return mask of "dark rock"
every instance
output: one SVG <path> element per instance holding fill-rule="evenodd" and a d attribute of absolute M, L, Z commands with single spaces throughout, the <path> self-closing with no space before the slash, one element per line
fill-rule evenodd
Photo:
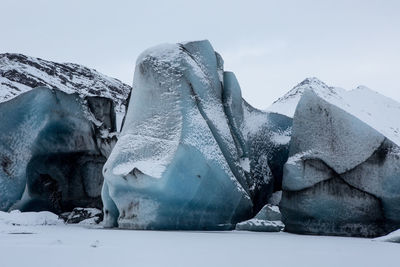
<path fill-rule="evenodd" d="M 75 208 L 70 212 L 65 212 L 61 214 L 60 213 L 60 218 L 62 218 L 66 223 L 71 224 L 83 223 L 87 222 L 89 224 L 99 224 L 103 219 L 103 213 L 101 210 L 94 208 Z"/>

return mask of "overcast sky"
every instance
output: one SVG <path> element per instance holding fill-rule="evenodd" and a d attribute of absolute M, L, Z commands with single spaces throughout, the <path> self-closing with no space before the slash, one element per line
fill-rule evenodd
<path fill-rule="evenodd" d="M 149 0 L 135 1 L 80 1 L 0 0 L 0 52 L 16 52 L 59 62 L 72 62 L 82 64 L 131 84 L 136 57 L 146 48 L 162 43 L 172 43 L 190 40 L 208 39 L 225 60 L 225 69 L 235 72 L 241 85 L 244 97 L 256 107 L 265 108 L 306 77 L 317 77 L 329 85 L 351 89 L 363 84 L 400 102 L 400 1 L 367 0 L 361 1 L 257 1 L 177 0 L 153 1 Z"/>

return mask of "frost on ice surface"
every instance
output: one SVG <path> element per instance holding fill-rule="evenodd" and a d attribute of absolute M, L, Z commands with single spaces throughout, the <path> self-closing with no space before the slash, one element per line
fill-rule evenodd
<path fill-rule="evenodd" d="M 246 221 L 245 222 L 241 222 L 236 225 L 236 230 L 246 231 L 265 232 L 279 232 L 283 230 L 284 226 L 284 224 L 280 221 L 275 221 L 263 220 L 254 218 Z"/>
<path fill-rule="evenodd" d="M 250 161 L 250 174 L 252 182 L 253 200 L 257 210 L 261 209 L 267 202 L 272 193 L 281 189 L 282 185 L 283 165 L 287 161 L 292 128 L 292 119 L 283 115 L 279 114 L 265 112 L 255 109 L 245 102 L 243 102 L 243 122 L 242 130 L 245 140 L 248 154 Z"/>
<path fill-rule="evenodd" d="M 282 168 L 288 153 L 288 143 L 277 135 L 290 135 L 291 119 L 279 114 L 270 114 L 254 109 L 242 99 L 240 87 L 233 73 L 223 71 L 223 60 L 213 49 L 208 40 L 181 44 L 167 44 L 146 50 L 138 58 L 135 71 L 132 95 L 124 124 L 117 143 L 104 167 L 105 182 L 102 195 L 105 208 L 105 222 L 107 226 L 115 226 L 138 229 L 221 229 L 232 228 L 236 222 L 250 217 L 255 210 L 259 210 L 266 202 L 274 189 L 275 175 L 278 182 L 281 178 Z"/>
<path fill-rule="evenodd" d="M 271 140 L 274 144 L 281 145 L 285 145 L 289 144 L 289 143 L 291 139 L 291 129 L 289 129 L 283 132 L 275 132 L 271 134 Z"/>
<path fill-rule="evenodd" d="M 0 104 L 0 210 L 19 209 L 28 211 L 49 210 L 59 213 L 73 208 L 77 206 L 92 206 L 101 208 L 100 193 L 103 179 L 101 171 L 106 158 L 113 145 L 114 141 L 112 136 L 104 136 L 105 131 L 115 131 L 115 118 L 112 101 L 108 99 L 99 97 L 89 97 L 82 99 L 76 94 L 67 94 L 58 90 L 39 87 Z"/>
<path fill-rule="evenodd" d="M 278 232 L 284 229 L 284 225 L 281 221 L 281 215 L 278 206 L 268 204 L 263 207 L 255 217 L 247 221 L 241 222 L 236 225 L 236 230 L 242 230 L 262 232 Z"/>
<path fill-rule="evenodd" d="M 371 123 L 366 122 L 361 114 L 357 117 L 355 112 L 350 113 L 344 106 L 356 106 L 357 98 L 347 105 L 330 102 L 308 89 L 303 95 L 297 107 L 293 121 L 293 130 L 290 148 L 290 156 L 284 167 L 283 193 L 280 205 L 286 230 L 299 233 L 313 233 L 341 235 L 375 236 L 384 234 L 395 229 L 400 226 L 399 208 L 400 204 L 400 170 L 399 147 L 395 136 L 389 134 L 385 136 L 378 124 L 375 129 Z M 374 101 L 381 102 L 386 100 L 375 95 Z M 396 114 L 391 112 L 384 115 L 390 117 Z M 379 121 L 378 117 L 374 118 Z"/>
<path fill-rule="evenodd" d="M 117 214 L 119 227 L 143 229 L 217 229 L 221 224 L 228 228 L 239 217 L 246 217 L 251 211 L 251 201 L 246 191 L 233 174 L 224 155 L 236 152 L 232 148 L 222 152 L 219 142 L 226 142 L 228 127 L 226 121 L 214 121 L 220 119 L 210 116 L 210 112 L 223 111 L 222 103 L 216 97 L 222 90 L 216 72 L 216 56 L 209 42 L 198 42 L 193 44 L 179 45 L 164 45 L 145 51 L 138 59 L 135 74 L 131 101 L 120 137 L 104 168 L 105 184 L 103 191 L 106 224 L 114 224 L 117 218 L 107 214 Z"/>

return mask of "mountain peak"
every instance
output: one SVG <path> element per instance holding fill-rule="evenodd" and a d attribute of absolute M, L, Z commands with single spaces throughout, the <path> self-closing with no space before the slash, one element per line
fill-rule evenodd
<path fill-rule="evenodd" d="M 273 112 L 283 114 L 289 117 L 293 117 L 297 104 L 303 94 L 306 90 L 310 90 L 315 92 L 316 94 L 325 98 L 340 98 L 340 92 L 344 90 L 340 88 L 331 87 L 327 85 L 316 77 L 310 77 L 305 79 L 294 87 L 287 93 L 283 96 L 276 100 L 266 111 Z"/>
<path fill-rule="evenodd" d="M 43 86 L 50 88 L 58 89 L 67 93 L 77 93 L 82 96 L 100 96 L 112 99 L 116 105 L 116 111 L 123 112 L 126 99 L 131 89 L 131 87 L 114 78 L 109 77 L 94 70 L 78 64 L 70 63 L 58 63 L 16 53 L 4 53 L 0 55 L 0 102 L 7 101 L 19 95 L 36 87 Z"/>
<path fill-rule="evenodd" d="M 315 77 L 311 77 L 304 79 L 304 80 L 294 87 L 295 88 L 303 86 L 307 86 L 307 85 L 311 87 L 316 87 L 329 88 L 326 84 L 317 78 Z"/>

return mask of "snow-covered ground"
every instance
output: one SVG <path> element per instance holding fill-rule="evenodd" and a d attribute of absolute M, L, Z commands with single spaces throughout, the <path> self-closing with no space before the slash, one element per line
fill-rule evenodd
<path fill-rule="evenodd" d="M 28 214 L 9 214 L 1 213 L 0 218 L 0 267 L 28 266 L 32 267 L 37 266 L 77 267 L 82 266 L 108 267 L 133 266 L 172 266 L 176 267 L 183 266 L 244 266 L 316 266 L 320 267 L 371 266 L 399 266 L 399 260 L 400 244 L 371 239 L 296 235 L 287 233 L 262 233 L 239 231 L 212 232 L 170 231 L 142 231 L 106 229 L 93 225 L 65 225 L 50 214 L 44 212 L 40 215 Z"/>

